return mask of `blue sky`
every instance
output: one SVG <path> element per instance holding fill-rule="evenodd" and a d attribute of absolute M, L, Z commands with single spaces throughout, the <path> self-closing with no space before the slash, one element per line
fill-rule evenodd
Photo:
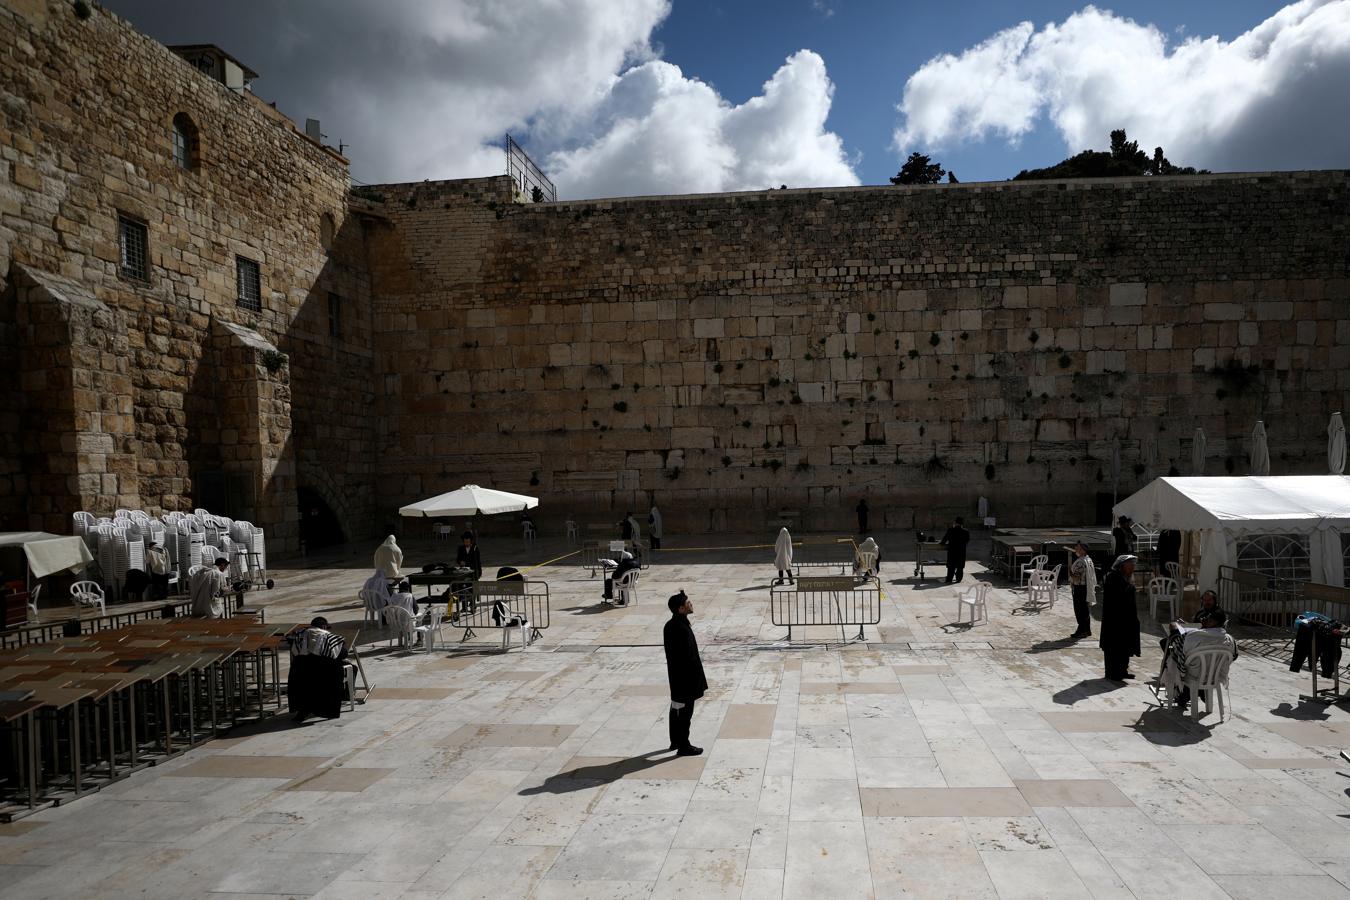
<path fill-rule="evenodd" d="M 923 4 L 857 0 L 248 0 L 207 4 L 162 0 L 103 0 L 104 5 L 163 43 L 217 43 L 261 73 L 254 91 L 299 122 L 318 117 L 331 144 L 343 143 L 357 181 L 371 183 L 485 176 L 502 172 L 501 135 L 509 130 L 552 176 L 563 199 L 885 183 L 911 149 L 927 152 L 966 182 L 1007 179 L 1024 168 L 1050 165 L 1082 149 L 1106 147 L 1110 130 L 1123 126 L 1147 151 L 1161 144 L 1173 163 L 1227 172 L 1350 167 L 1350 0 L 1139 2 L 1113 7 L 1066 2 L 1008 3 L 967 0 Z"/>
<path fill-rule="evenodd" d="M 1038 25 L 1067 18 L 1087 4 L 1063 2 L 992 2 L 988 0 L 960 0 L 943 4 L 860 0 L 835 0 L 824 6 L 805 0 L 698 0 L 676 3 L 670 16 L 653 34 L 663 58 L 680 66 L 687 75 L 712 83 L 726 99 L 737 103 L 758 93 L 764 80 L 791 52 L 808 47 L 823 56 L 836 90 L 827 126 L 842 137 L 846 152 L 863 154 L 857 170 L 863 183 L 882 184 L 898 170 L 900 159 L 890 145 L 899 115 L 896 109 L 906 78 L 939 53 L 956 53 L 1026 19 Z M 1279 3 L 1226 0 L 1222 2 L 1136 2 L 1098 5 L 1141 23 L 1151 23 L 1174 38 L 1215 35 L 1228 41 L 1264 20 L 1284 5 Z M 1044 121 L 1014 148 L 1004 139 L 964 142 L 931 154 L 964 181 L 1007 179 L 1023 168 L 1045 166 L 1070 155 L 1053 127 Z M 1104 148 L 1107 142 L 1105 133 L 1095 148 Z"/>

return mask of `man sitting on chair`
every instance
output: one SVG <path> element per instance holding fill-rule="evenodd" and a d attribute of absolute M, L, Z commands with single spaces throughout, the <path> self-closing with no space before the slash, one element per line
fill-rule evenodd
<path fill-rule="evenodd" d="M 288 710 L 294 713 L 293 720 L 299 722 L 312 715 L 330 719 L 338 718 L 346 692 L 343 661 L 348 655 L 343 637 L 328 631 L 328 620 L 321 616 L 313 619 L 309 627 L 303 628 L 289 636 L 291 664 L 288 676 Z"/>
<path fill-rule="evenodd" d="M 613 569 L 607 570 L 604 585 L 603 601 L 607 602 L 614 599 L 613 583 L 629 571 L 640 568 L 640 564 L 636 560 L 632 553 L 625 551 L 620 551 L 620 558 Z M 623 605 L 623 600 L 619 599 L 615 605 Z"/>
<path fill-rule="evenodd" d="M 1185 709 L 1191 699 L 1189 689 L 1184 683 L 1188 669 L 1187 659 L 1197 651 L 1219 647 L 1229 648 L 1234 659 L 1238 654 L 1236 643 L 1226 630 L 1226 614 L 1215 606 L 1207 610 L 1203 608 L 1197 613 L 1197 627 L 1191 627 L 1176 623 L 1169 624 L 1169 635 L 1163 639 L 1164 659 L 1161 682 L 1162 686 L 1181 685 L 1174 699 L 1178 709 Z M 1196 702 L 1207 702 L 1205 694 L 1202 690 Z"/>

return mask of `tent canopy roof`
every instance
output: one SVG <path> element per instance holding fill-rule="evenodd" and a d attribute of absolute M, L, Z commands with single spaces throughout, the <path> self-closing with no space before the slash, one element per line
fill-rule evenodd
<path fill-rule="evenodd" d="M 1158 478 L 1114 507 L 1115 516 L 1125 515 L 1146 526 L 1157 529 L 1198 530 L 1217 529 L 1237 533 L 1307 533 L 1321 528 L 1350 529 L 1350 476 L 1320 475 L 1316 476 L 1164 477 Z"/>

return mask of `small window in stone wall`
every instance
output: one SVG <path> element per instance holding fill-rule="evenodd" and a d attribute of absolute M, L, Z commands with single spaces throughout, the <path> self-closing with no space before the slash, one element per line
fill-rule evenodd
<path fill-rule="evenodd" d="M 124 277 L 140 281 L 148 281 L 148 230 L 146 224 L 122 214 L 118 214 L 120 261 L 120 273 Z"/>
<path fill-rule="evenodd" d="M 261 312 L 261 284 L 259 263 L 239 255 L 236 259 L 237 287 L 237 306 L 256 312 Z"/>
<path fill-rule="evenodd" d="M 328 292 L 328 307 L 329 335 L 332 337 L 341 337 L 342 331 L 341 312 L 342 314 L 342 298 L 337 293 Z"/>
<path fill-rule="evenodd" d="M 172 124 L 173 149 L 175 161 L 179 168 L 186 170 L 192 170 L 198 168 L 199 156 L 199 140 L 198 131 L 191 119 L 186 113 L 180 113 L 174 116 Z"/>

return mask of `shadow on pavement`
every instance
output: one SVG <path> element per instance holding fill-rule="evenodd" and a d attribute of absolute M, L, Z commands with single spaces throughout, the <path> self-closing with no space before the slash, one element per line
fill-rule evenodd
<path fill-rule="evenodd" d="M 526 796 L 549 793 L 554 794 L 563 794 L 611 783 L 629 775 L 649 769 L 676 758 L 674 751 L 660 750 L 609 763 L 578 767 L 551 776 L 538 786 L 519 791 L 519 795 Z"/>

